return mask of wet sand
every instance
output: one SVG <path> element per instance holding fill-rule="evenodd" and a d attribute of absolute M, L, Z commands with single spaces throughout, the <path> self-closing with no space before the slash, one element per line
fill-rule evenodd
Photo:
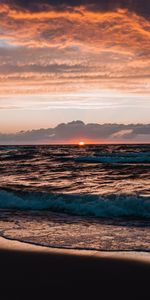
<path fill-rule="evenodd" d="M 115 296 L 118 299 L 136 299 L 138 295 L 141 299 L 146 299 L 149 290 L 150 270 L 150 253 L 122 252 L 109 252 L 87 251 L 75 250 L 53 249 L 5 239 L 0 236 L 0 288 L 1 300 L 6 299 L 61 299 L 65 297 L 72 299 L 75 295 L 75 299 L 86 299 L 89 294 L 93 295 L 91 299 L 109 299 Z M 99 296 L 94 298 L 94 294 Z"/>

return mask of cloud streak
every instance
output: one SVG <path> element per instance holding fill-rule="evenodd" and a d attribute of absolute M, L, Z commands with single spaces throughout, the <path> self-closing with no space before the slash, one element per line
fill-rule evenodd
<path fill-rule="evenodd" d="M 13 2 L 10 0 L 1 0 L 1 3 L 8 5 L 12 8 L 16 10 L 27 11 L 32 13 L 35 12 L 43 11 L 47 11 L 48 7 L 52 7 L 57 11 L 62 11 L 66 10 L 70 11 L 71 8 L 75 8 L 81 6 L 87 6 L 90 10 L 97 11 L 104 11 L 102 12 L 116 10 L 117 8 L 128 9 L 145 16 L 147 15 L 149 10 L 150 10 L 150 5 L 148 0 L 141 0 L 143 1 L 135 0 L 115 0 L 117 1 L 109 0 L 56 0 L 21 0 L 23 1 L 18 0 L 14 0 Z"/>

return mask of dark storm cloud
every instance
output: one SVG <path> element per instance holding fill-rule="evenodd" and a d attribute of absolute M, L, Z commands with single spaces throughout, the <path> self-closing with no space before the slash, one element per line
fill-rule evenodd
<path fill-rule="evenodd" d="M 52 9 L 61 10 L 65 10 L 70 8 L 74 8 L 80 6 L 85 6 L 89 8 L 90 10 L 103 11 L 110 11 L 114 10 L 118 8 L 124 9 L 128 9 L 144 16 L 149 17 L 150 11 L 150 1 L 148 0 L 93 0 L 95 1 L 89 0 L 1 0 L 0 3 L 7 4 L 16 9 L 21 10 L 27 10 L 32 12 L 43 11 L 47 10 L 47 6 L 51 6 L 54 8 Z"/>
<path fill-rule="evenodd" d="M 100 141 L 107 142 L 139 142 L 149 142 L 150 136 L 150 124 L 131 124 L 127 125 L 121 124 L 99 124 L 93 123 L 85 124 L 81 121 L 72 121 L 74 122 L 64 123 L 60 124 L 54 128 L 43 129 L 27 131 L 22 131 L 15 134 L 0 134 L 0 144 L 22 144 L 51 143 L 65 143 L 70 142 L 76 140 L 84 139 L 93 142 L 102 142 Z"/>

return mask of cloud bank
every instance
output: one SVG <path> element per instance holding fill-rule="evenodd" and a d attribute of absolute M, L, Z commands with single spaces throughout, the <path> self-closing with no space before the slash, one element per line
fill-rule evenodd
<path fill-rule="evenodd" d="M 87 143 L 150 143 L 150 124 L 130 124 L 126 125 L 122 124 L 100 124 L 92 123 L 86 124 L 81 121 L 72 121 L 72 122 L 60 124 L 54 128 L 43 129 L 27 131 L 23 131 L 13 134 L 0 134 L 0 145 L 23 144 L 46 144 L 69 143 L 78 143 L 81 139 Z"/>

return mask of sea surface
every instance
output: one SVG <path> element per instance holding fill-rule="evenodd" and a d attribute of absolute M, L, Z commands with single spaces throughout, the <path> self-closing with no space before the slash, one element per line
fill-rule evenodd
<path fill-rule="evenodd" d="M 0 235 L 8 238 L 51 247 L 82 249 L 90 249 L 110 251 L 150 251 L 150 145 L 87 145 L 83 146 L 73 145 L 38 145 L 36 146 L 0 146 Z"/>

